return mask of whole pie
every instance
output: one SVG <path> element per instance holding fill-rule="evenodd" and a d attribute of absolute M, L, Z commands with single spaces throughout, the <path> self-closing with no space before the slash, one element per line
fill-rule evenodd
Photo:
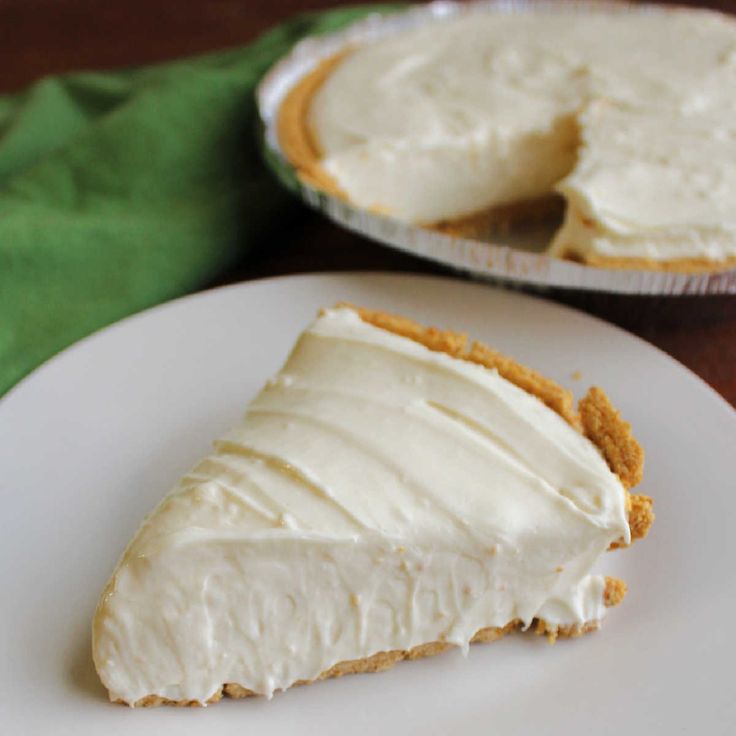
<path fill-rule="evenodd" d="M 593 572 L 600 555 L 646 535 L 653 518 L 651 498 L 629 492 L 641 479 L 644 453 L 601 389 L 591 389 L 576 409 L 570 391 L 478 342 L 468 347 L 464 335 L 424 327 L 402 317 L 345 306 L 324 311 L 300 337 L 282 369 L 250 403 L 241 422 L 215 444 L 213 452 L 186 474 L 148 517 L 124 553 L 100 599 L 92 627 L 95 666 L 112 700 L 132 705 L 205 704 L 229 696 L 264 695 L 323 678 L 385 669 L 398 661 L 436 654 L 450 647 L 495 640 L 514 629 L 531 627 L 553 639 L 579 635 L 598 627 L 608 608 L 623 599 L 625 583 Z"/>
<path fill-rule="evenodd" d="M 558 228 L 547 253 L 597 266 L 695 271 L 719 269 L 736 263 L 736 20 L 712 12 L 678 9 L 614 12 L 603 9 L 583 13 L 551 2 L 549 8 L 508 14 L 477 7 L 440 18 L 427 16 L 416 26 L 370 42 L 348 46 L 316 65 L 295 84 L 280 107 L 278 125 L 281 148 L 304 180 L 354 204 L 410 223 L 477 237 L 492 223 L 559 214 Z"/>

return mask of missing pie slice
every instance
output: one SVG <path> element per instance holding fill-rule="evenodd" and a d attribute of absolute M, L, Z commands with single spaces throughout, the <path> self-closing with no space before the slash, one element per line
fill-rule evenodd
<path fill-rule="evenodd" d="M 283 368 L 251 402 L 241 423 L 215 443 L 213 453 L 182 478 L 144 523 L 117 566 L 99 602 L 93 625 L 93 660 L 112 701 L 136 705 L 202 705 L 229 696 L 263 695 L 322 678 L 386 669 L 398 661 L 436 654 L 447 648 L 497 639 L 513 629 L 533 626 L 550 637 L 573 636 L 597 628 L 607 608 L 623 599 L 625 584 L 590 572 L 602 553 L 646 535 L 652 520 L 651 499 L 628 492 L 641 478 L 644 453 L 601 389 L 592 389 L 575 410 L 572 395 L 548 379 L 477 342 L 467 349 L 464 335 L 423 327 L 402 317 L 345 306 L 325 310 L 301 336 Z"/>

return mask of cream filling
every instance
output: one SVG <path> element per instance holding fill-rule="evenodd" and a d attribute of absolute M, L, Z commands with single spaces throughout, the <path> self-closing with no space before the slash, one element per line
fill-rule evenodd
<path fill-rule="evenodd" d="M 573 249 L 576 253 L 661 260 L 692 258 L 723 260 L 736 254 L 735 112 L 736 66 L 736 23 L 712 14 L 693 11 L 605 14 L 533 13 L 505 15 L 480 11 L 449 20 L 428 22 L 421 27 L 356 49 L 327 78 L 311 102 L 309 124 L 324 155 L 322 164 L 355 204 L 419 224 L 456 219 L 500 205 L 531 199 L 558 189 L 569 202 L 568 217 L 550 252 Z M 604 116 L 589 113 L 603 102 L 610 112 Z"/>
<path fill-rule="evenodd" d="M 608 103 L 597 103 L 581 114 L 583 138 L 576 167 L 556 188 L 569 202 L 565 219 L 551 246 L 551 253 L 556 255 L 571 251 L 584 257 L 590 254 L 617 258 L 675 259 L 704 258 L 715 261 L 736 257 L 736 218 L 733 211 L 736 200 L 736 104 L 730 116 L 723 110 L 723 119 L 715 126 L 709 115 L 691 114 L 685 119 L 623 111 Z"/>
<path fill-rule="evenodd" d="M 594 446 L 541 402 L 486 368 L 453 358 L 364 323 L 352 310 L 329 310 L 303 334 L 281 372 L 252 401 L 242 422 L 216 444 L 214 452 L 184 477 L 147 520 L 123 556 L 99 604 L 94 623 L 93 650 L 97 669 L 112 698 L 131 703 L 151 693 L 172 699 L 205 701 L 228 682 L 267 695 L 318 675 L 336 663 L 440 640 L 465 648 L 478 629 L 542 617 L 551 625 L 579 625 L 603 618 L 603 577 L 590 574 L 593 564 L 615 539 L 629 538 L 624 489 Z"/>

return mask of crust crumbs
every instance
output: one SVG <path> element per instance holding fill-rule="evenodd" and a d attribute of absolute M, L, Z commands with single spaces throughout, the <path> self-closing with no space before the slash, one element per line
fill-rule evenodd
<path fill-rule="evenodd" d="M 345 303 L 339 303 L 356 311 L 363 320 L 375 326 L 414 340 L 433 350 L 496 369 L 506 380 L 535 395 L 575 427 L 580 430 L 601 449 L 612 471 L 617 473 L 627 489 L 640 481 L 643 467 L 643 451 L 631 434 L 630 425 L 623 421 L 601 389 L 593 387 L 579 405 L 583 423 L 573 409 L 572 394 L 547 378 L 476 341 L 466 353 L 466 335 L 424 326 L 407 318 L 376 310 L 369 310 Z M 453 646 L 445 642 L 437 641 L 420 645 L 411 649 L 380 652 L 362 659 L 340 662 L 319 675 L 315 680 L 294 683 L 300 685 L 350 674 L 378 672 L 388 669 L 403 660 L 412 660 L 440 654 Z M 652 499 L 641 495 L 630 495 L 630 521 L 632 539 L 646 536 L 653 520 Z M 534 631 L 537 635 L 545 635 L 552 644 L 559 638 L 575 638 L 598 628 L 600 622 L 594 621 L 579 625 L 561 626 L 550 625 L 542 619 L 536 619 Z M 478 630 L 471 640 L 474 644 L 492 642 L 521 627 L 520 620 L 515 620 L 503 627 L 488 627 Z M 617 606 L 623 599 L 628 588 L 623 580 L 607 576 L 603 598 L 605 607 Z M 235 699 L 259 695 L 235 683 L 227 683 L 207 700 L 207 704 L 217 703 L 224 695 Z M 149 707 L 166 705 L 199 707 L 199 701 L 173 701 L 153 694 L 135 701 L 134 707 Z M 618 473 L 619 467 L 625 478 Z"/>
<path fill-rule="evenodd" d="M 646 537 L 652 525 L 655 518 L 653 510 L 653 499 L 648 496 L 640 494 L 631 494 L 631 508 L 629 514 L 629 521 L 632 539 L 642 539 Z"/>
<path fill-rule="evenodd" d="M 619 605 L 626 595 L 627 587 L 623 580 L 611 577 L 606 577 L 606 583 L 604 591 L 604 604 L 608 607 L 613 607 Z"/>

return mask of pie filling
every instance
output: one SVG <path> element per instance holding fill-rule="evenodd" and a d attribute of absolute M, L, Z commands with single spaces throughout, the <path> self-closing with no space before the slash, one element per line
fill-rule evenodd
<path fill-rule="evenodd" d="M 94 623 L 93 659 L 111 698 L 133 704 L 152 694 L 169 700 L 207 702 L 229 682 L 266 697 L 297 682 L 313 680 L 336 664 L 437 641 L 466 649 L 478 630 L 543 619 L 548 630 L 583 631 L 604 617 L 606 580 L 592 571 L 599 556 L 613 544 L 630 541 L 628 493 L 592 442 L 536 397 L 486 367 L 430 349 L 416 341 L 370 324 L 350 308 L 326 310 L 302 335 L 282 369 L 251 402 L 242 421 L 215 444 L 213 453 L 185 475 L 144 523 L 122 557 L 100 601 Z"/>

